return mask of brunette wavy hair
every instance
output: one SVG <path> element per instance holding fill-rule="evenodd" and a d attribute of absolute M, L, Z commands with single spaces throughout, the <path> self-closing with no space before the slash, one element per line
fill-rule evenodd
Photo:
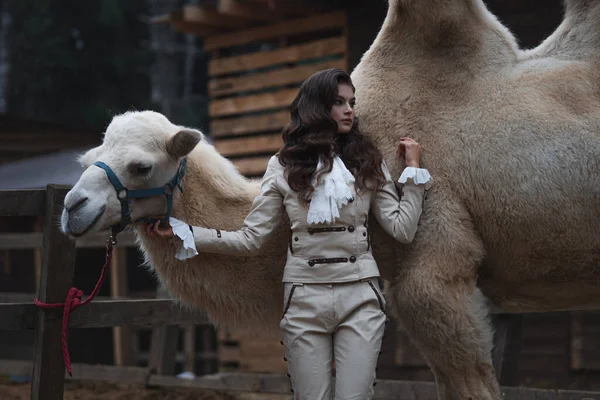
<path fill-rule="evenodd" d="M 360 131 L 357 118 L 348 134 L 338 134 L 338 123 L 329 116 L 337 96 L 339 84 L 349 84 L 355 92 L 351 77 L 345 71 L 338 69 L 325 69 L 314 74 L 303 82 L 296 97 L 291 105 L 291 122 L 283 129 L 282 136 L 284 144 L 279 151 L 279 163 L 286 168 L 288 185 L 299 194 L 299 199 L 305 206 L 309 202 L 314 189 L 312 182 L 314 175 L 318 180 L 323 174 L 331 171 L 334 157 L 338 154 L 355 179 L 355 184 L 360 189 L 374 190 L 382 186 L 385 180 L 381 166 L 383 157 L 371 140 Z M 323 159 L 323 167 L 316 172 L 319 158 Z"/>

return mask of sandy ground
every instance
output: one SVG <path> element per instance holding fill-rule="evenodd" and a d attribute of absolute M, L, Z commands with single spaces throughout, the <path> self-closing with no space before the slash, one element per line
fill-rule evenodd
<path fill-rule="evenodd" d="M 66 381 L 64 400 L 292 400 L 292 396 L 286 395 L 272 395 L 230 392 L 220 392 L 211 390 L 195 389 L 147 389 L 142 386 L 96 382 Z M 30 400 L 30 384 L 16 384 L 0 382 L 0 400 Z"/>

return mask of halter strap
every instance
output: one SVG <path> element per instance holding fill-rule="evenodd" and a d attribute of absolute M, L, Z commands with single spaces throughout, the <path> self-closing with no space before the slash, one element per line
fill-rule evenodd
<path fill-rule="evenodd" d="M 105 170 L 107 176 L 117 192 L 121 192 L 122 190 L 126 190 L 126 188 L 122 184 L 116 175 L 109 166 L 104 163 L 100 161 L 98 161 L 93 164 Z"/>
<path fill-rule="evenodd" d="M 123 185 L 114 172 L 108 165 L 100 161 L 95 162 L 94 165 L 104 170 L 110 182 L 114 188 L 121 205 L 121 222 L 113 227 L 113 232 L 117 233 L 121 231 L 132 222 L 131 215 L 131 200 L 143 198 L 155 197 L 165 195 L 167 203 L 167 214 L 163 220 L 168 220 L 172 213 L 173 194 L 176 187 L 183 193 L 182 181 L 186 171 L 187 162 L 187 158 L 183 158 L 176 174 L 168 183 L 163 186 L 154 188 L 133 190 L 128 189 Z M 149 222 L 154 222 L 158 219 L 146 218 L 142 220 Z"/>

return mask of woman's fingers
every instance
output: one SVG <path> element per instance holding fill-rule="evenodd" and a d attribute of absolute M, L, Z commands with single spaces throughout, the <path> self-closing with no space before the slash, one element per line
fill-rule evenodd
<path fill-rule="evenodd" d="M 167 235 L 159 229 L 159 227 L 160 221 L 158 221 L 154 223 L 147 223 L 145 227 L 145 232 L 148 236 L 153 237 L 157 236 L 161 237 L 165 237 Z"/>
<path fill-rule="evenodd" d="M 153 232 L 157 235 L 164 238 L 166 236 L 164 232 L 160 230 L 160 221 L 156 221 L 154 224 L 153 228 Z"/>

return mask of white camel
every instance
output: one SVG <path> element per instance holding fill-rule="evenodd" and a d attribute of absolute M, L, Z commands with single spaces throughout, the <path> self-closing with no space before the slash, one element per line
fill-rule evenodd
<path fill-rule="evenodd" d="M 390 0 L 386 19 L 376 39 L 351 75 L 357 88 L 358 110 L 364 130 L 372 135 L 394 174 L 400 173 L 393 147 L 399 137 L 410 136 L 423 145 L 423 165 L 432 173 L 437 185 L 429 192 L 417 237 L 410 246 L 397 245 L 399 261 L 386 290 L 393 310 L 434 371 L 440 399 L 497 399 L 501 396 L 491 363 L 492 331 L 487 316 L 486 298 L 505 311 L 547 311 L 599 305 L 600 299 L 600 235 L 600 21 L 600 0 L 567 0 L 564 21 L 552 35 L 538 47 L 528 51 L 520 50 L 512 34 L 488 11 L 481 0 Z"/>
<path fill-rule="evenodd" d="M 437 182 L 427 197 L 419 231 L 411 245 L 398 244 L 373 225 L 373 249 L 387 283 L 386 291 L 393 310 L 432 368 L 441 399 L 499 399 L 501 395 L 491 363 L 492 331 L 488 320 L 487 300 L 508 311 L 555 310 L 599 305 L 600 301 L 600 238 L 596 232 L 600 222 L 600 59 L 600 0 L 568 0 L 564 23 L 539 48 L 522 52 L 509 32 L 488 12 L 481 0 L 389 0 L 389 11 L 378 36 L 353 73 L 362 127 L 374 137 L 394 175 L 401 173 L 394 152 L 398 136 L 411 136 L 423 145 L 423 163 Z M 106 130 L 103 144 L 84 155 L 81 162 L 88 168 L 66 198 L 62 226 L 65 233 L 76 237 L 120 223 L 121 206 L 104 170 L 91 164 L 99 159 L 111 167 L 126 187 L 134 189 L 161 186 L 172 180 L 184 155 L 188 160 L 182 193 L 175 191 L 172 215 L 191 224 L 228 230 L 239 229 L 259 188 L 257 182 L 246 180 L 194 130 L 176 126 L 158 113 L 134 112 L 116 116 Z M 282 306 L 281 277 L 289 236 L 287 220 L 282 221 L 280 228 L 257 257 L 228 257 L 203 253 L 182 263 L 174 257 L 179 242 L 147 238 L 136 224 L 140 247 L 160 280 L 181 303 L 205 310 L 216 323 L 276 332 Z M 166 211 L 163 198 L 132 200 L 134 220 Z"/>

